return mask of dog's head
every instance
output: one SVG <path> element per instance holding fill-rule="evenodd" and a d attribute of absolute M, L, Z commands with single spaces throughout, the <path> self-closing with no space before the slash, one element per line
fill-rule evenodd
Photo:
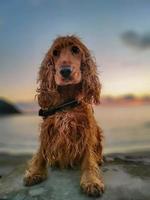
<path fill-rule="evenodd" d="M 75 84 L 80 83 L 82 78 L 81 71 L 81 67 L 82 57 L 83 51 L 82 46 L 78 39 L 74 37 L 58 37 L 54 42 L 50 50 L 53 64 L 54 64 L 55 70 L 55 76 L 54 74 L 56 84 L 60 86 L 67 85 Z"/>
<path fill-rule="evenodd" d="M 84 100 L 90 103 L 99 103 L 100 87 L 99 77 L 98 79 L 96 65 L 87 47 L 82 43 L 78 37 L 74 36 L 66 36 L 62 37 L 59 37 L 55 39 L 51 47 L 48 51 L 41 65 L 39 76 L 40 87 L 38 91 L 40 94 L 42 90 L 47 91 L 54 93 L 57 89 L 59 87 L 69 86 L 74 85 L 74 86 L 80 84 L 81 86 L 81 92 Z"/>

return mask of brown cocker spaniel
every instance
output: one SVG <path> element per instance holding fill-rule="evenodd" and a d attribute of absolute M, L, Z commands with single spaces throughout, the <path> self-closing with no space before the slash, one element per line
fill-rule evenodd
<path fill-rule="evenodd" d="M 47 165 L 63 167 L 81 165 L 81 176 L 80 185 L 84 192 L 91 196 L 100 196 L 104 190 L 104 185 L 99 166 L 102 162 L 102 132 L 100 128 L 97 124 L 93 114 L 92 104 L 100 104 L 100 93 L 101 87 L 98 76 L 96 64 L 91 55 L 87 47 L 82 43 L 78 37 L 74 36 L 57 37 L 48 51 L 41 65 L 38 78 L 39 86 L 37 90 L 38 101 L 41 108 L 40 115 L 44 117 L 41 125 L 40 144 L 39 150 L 29 163 L 28 168 L 25 173 L 24 182 L 27 187 L 38 183 L 47 178 Z"/>

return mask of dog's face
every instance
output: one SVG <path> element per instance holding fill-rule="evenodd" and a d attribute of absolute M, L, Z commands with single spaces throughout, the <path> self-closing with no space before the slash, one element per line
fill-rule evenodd
<path fill-rule="evenodd" d="M 81 69 L 80 71 L 81 65 L 81 59 L 82 55 L 81 54 L 81 50 L 77 45 L 71 44 L 64 47 L 54 46 L 52 49 L 52 55 L 55 68 L 55 81 L 57 85 L 61 86 L 74 84 L 78 84 L 81 80 Z"/>

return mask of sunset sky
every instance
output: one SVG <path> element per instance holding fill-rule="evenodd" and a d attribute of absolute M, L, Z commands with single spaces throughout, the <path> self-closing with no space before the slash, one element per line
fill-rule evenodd
<path fill-rule="evenodd" d="M 146 95 L 150 95 L 150 1 L 148 0 L 96 0 L 39 0 L 7 0 L 5 1 L 0 1 L 0 97 L 4 97 L 13 101 L 29 101 L 34 99 L 36 84 L 37 73 L 41 62 L 44 55 L 51 44 L 53 39 L 59 35 L 74 34 L 78 35 L 86 44 L 95 56 L 99 67 L 100 77 L 103 86 L 102 95 L 111 95 L 115 96 L 127 94 L 133 94 L 139 96 Z"/>

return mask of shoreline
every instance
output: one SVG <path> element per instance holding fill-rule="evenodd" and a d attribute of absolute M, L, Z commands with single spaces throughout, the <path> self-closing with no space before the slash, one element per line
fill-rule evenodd
<path fill-rule="evenodd" d="M 107 156 L 110 157 L 108 156 L 114 157 L 119 155 L 126 156 L 128 155 L 137 157 L 138 156 L 147 156 L 145 157 L 149 156 L 150 159 L 150 149 L 144 149 L 143 151 L 137 150 L 133 151 L 121 152 L 123 151 L 119 152 L 118 151 L 116 152 L 110 152 L 110 151 L 102 153 L 104 154 L 102 155 Z M 32 156 L 34 153 L 35 152 L 30 153 L 32 152 L 22 152 L 20 153 L 16 152 L 0 152 L 0 163 L 2 159 L 3 161 L 3 158 L 7 157 L 12 158 L 10 157 L 14 158 L 19 157 L 17 158 L 21 157 L 19 158 L 26 157 L 24 158 Z"/>

